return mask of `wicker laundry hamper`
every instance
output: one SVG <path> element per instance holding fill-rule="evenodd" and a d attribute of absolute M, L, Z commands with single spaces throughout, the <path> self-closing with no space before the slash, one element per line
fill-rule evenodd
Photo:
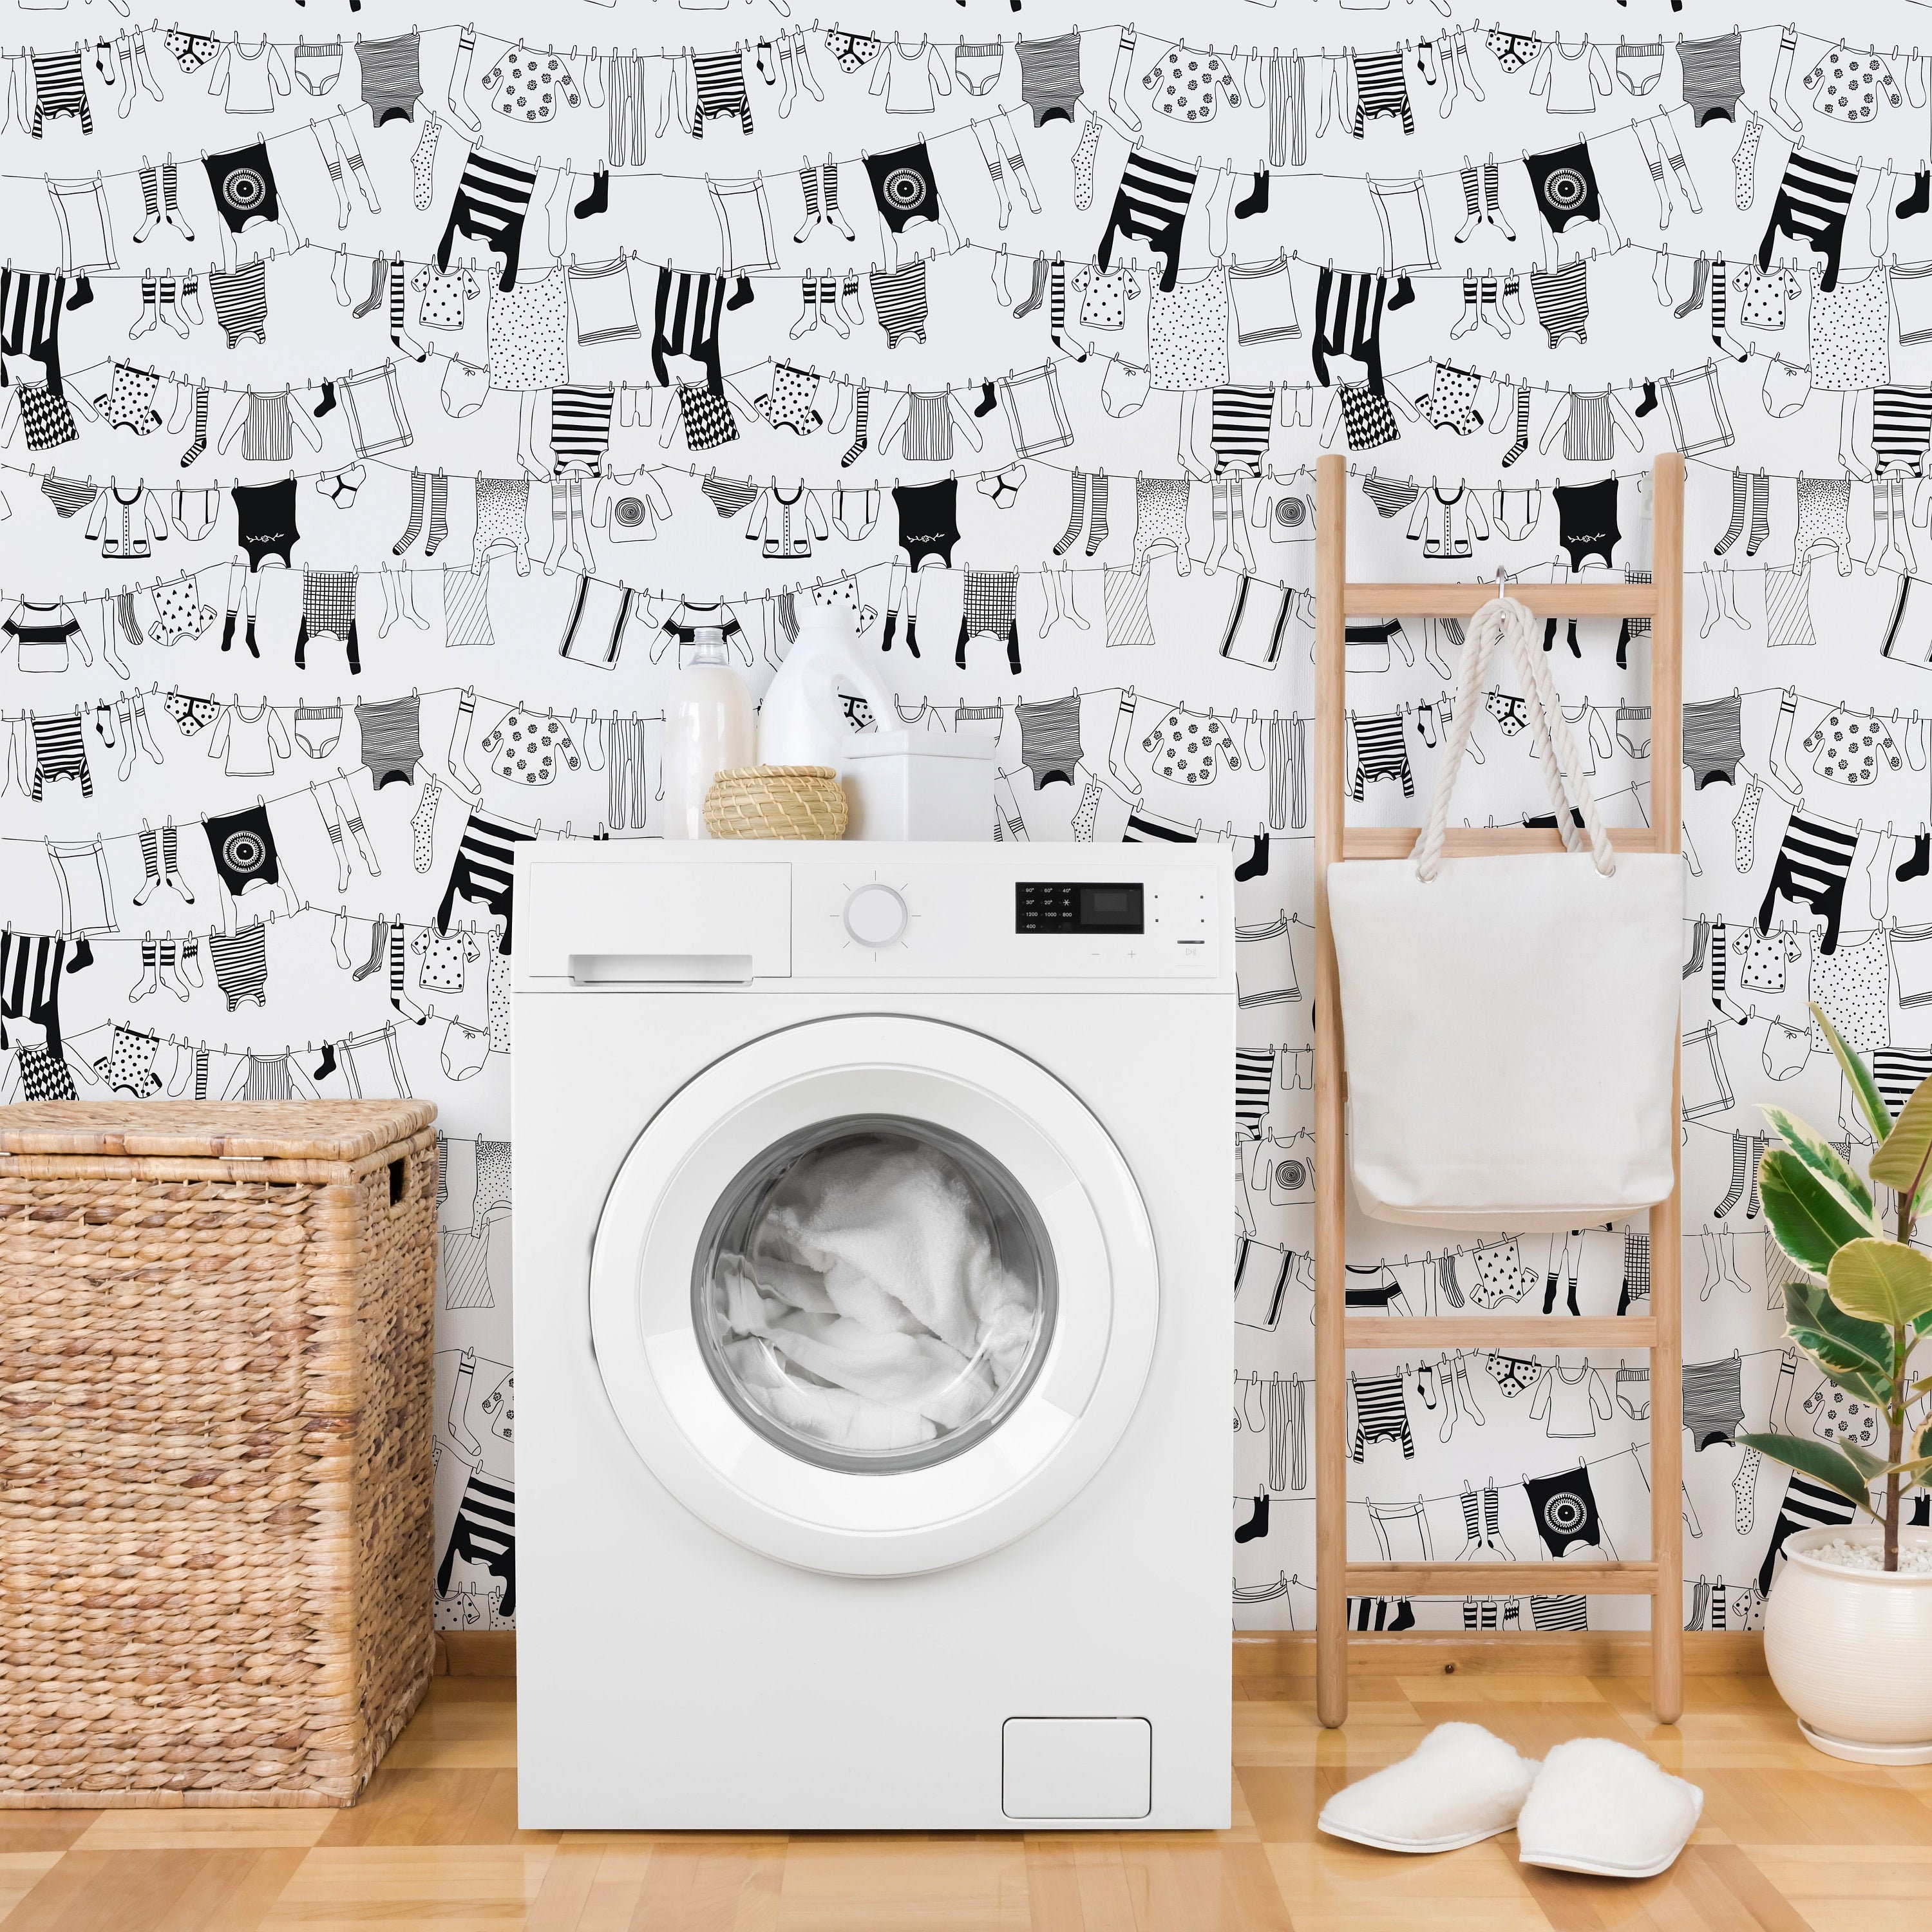
<path fill-rule="evenodd" d="M 351 1804 L 424 1694 L 432 1660 L 431 1324 L 434 1293 L 437 1149 L 430 1104 L 404 1100 L 311 1103 L 43 1103 L 0 1108 L 0 1807 Z"/>

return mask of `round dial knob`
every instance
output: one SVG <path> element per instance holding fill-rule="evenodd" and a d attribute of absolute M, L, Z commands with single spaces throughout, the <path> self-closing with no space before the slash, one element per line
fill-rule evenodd
<path fill-rule="evenodd" d="M 907 904 L 899 892 L 888 885 L 874 883 L 858 887 L 848 897 L 844 910 L 844 922 L 849 935 L 857 944 L 875 950 L 892 946 L 904 935 L 909 916 Z"/>

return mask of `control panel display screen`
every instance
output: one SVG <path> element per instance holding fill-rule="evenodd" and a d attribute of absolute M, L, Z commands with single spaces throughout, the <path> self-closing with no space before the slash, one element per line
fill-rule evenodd
<path fill-rule="evenodd" d="M 1016 884 L 1016 932 L 1022 933 L 1118 934 L 1139 934 L 1144 932 L 1144 886 L 1140 884 L 1090 884 L 1026 881 Z"/>

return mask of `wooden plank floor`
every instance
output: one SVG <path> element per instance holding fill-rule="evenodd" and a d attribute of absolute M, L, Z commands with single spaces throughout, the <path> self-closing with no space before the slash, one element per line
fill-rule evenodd
<path fill-rule="evenodd" d="M 353 1810 L 0 1813 L 0 1926 L 6 1932 L 1406 1932 L 1436 1926 L 1499 1932 L 1922 1932 L 1932 1880 L 1932 1768 L 1890 1772 L 1834 1762 L 1808 1750 L 1763 1676 L 1693 1676 L 1676 1733 L 1652 1726 L 1641 1678 L 1430 1672 L 1357 1678 L 1346 1731 L 1324 1733 L 1316 1724 L 1309 1678 L 1249 1677 L 1236 1683 L 1233 1830 L 1220 1834 L 701 1838 L 522 1833 L 514 1826 L 515 1683 L 508 1678 L 443 1677 Z M 1702 1828 L 1672 1873 L 1624 1886 L 1519 1867 L 1511 1837 L 1438 1858 L 1401 1859 L 1318 1838 L 1313 1820 L 1325 1796 L 1349 1778 L 1406 1753 L 1430 1725 L 1451 1718 L 1480 1721 L 1532 1755 L 1577 1733 L 1607 1735 L 1640 1746 L 1706 1790 Z"/>

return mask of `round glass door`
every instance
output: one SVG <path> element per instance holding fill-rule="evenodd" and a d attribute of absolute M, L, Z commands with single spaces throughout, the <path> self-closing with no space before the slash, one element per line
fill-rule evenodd
<path fill-rule="evenodd" d="M 957 1456 L 1000 1425 L 1036 1374 L 1052 1331 L 1058 1297 L 1052 1249 L 1036 1210 L 1012 1175 L 981 1148 L 930 1122 L 903 1118 L 853 1115 L 800 1129 L 766 1149 L 741 1170 L 718 1200 L 700 1238 L 692 1277 L 693 1318 L 707 1366 L 723 1394 L 754 1429 L 788 1454 L 825 1468 L 886 1473 L 927 1466 Z"/>
<path fill-rule="evenodd" d="M 1034 1060 L 963 1026 L 897 1016 L 864 1014 L 783 1026 L 720 1058 L 665 1100 L 643 1128 L 614 1179 L 592 1247 L 589 1317 L 599 1375 L 620 1423 L 650 1472 L 706 1524 L 757 1551 L 806 1568 L 853 1576 L 916 1574 L 981 1556 L 1037 1527 L 1094 1478 L 1122 1438 L 1146 1384 L 1159 1324 L 1159 1272 L 1147 1210 L 1118 1147 L 1079 1097 Z"/>

